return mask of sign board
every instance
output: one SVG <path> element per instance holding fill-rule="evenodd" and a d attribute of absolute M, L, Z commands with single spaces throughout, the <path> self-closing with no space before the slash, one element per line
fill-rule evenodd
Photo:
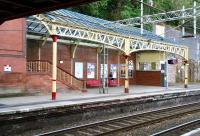
<path fill-rule="evenodd" d="M 4 72 L 12 72 L 12 69 L 10 65 L 4 65 Z"/>
<path fill-rule="evenodd" d="M 168 64 L 177 64 L 178 62 L 179 61 L 175 58 L 170 59 L 168 60 Z"/>

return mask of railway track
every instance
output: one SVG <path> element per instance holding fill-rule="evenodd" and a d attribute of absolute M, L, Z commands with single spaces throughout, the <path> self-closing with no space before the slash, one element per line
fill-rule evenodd
<path fill-rule="evenodd" d="M 195 120 L 179 125 L 163 131 L 156 133 L 150 136 L 173 136 L 182 135 L 186 133 L 190 132 L 198 128 L 200 128 L 200 119 L 196 119 L 198 120 Z"/>
<path fill-rule="evenodd" d="M 69 128 L 66 128 L 41 134 L 36 135 L 38 136 L 58 136 L 56 135 L 63 136 L 98 136 L 112 134 L 117 132 L 129 130 L 133 128 L 135 128 L 142 127 L 146 125 L 150 125 L 161 121 L 178 117 L 188 114 L 200 112 L 200 104 L 199 102 L 197 103 L 193 103 L 185 105 L 171 107 L 169 108 L 165 108 L 157 110 L 147 112 L 133 115 L 116 118 L 98 122 L 87 124 Z"/>

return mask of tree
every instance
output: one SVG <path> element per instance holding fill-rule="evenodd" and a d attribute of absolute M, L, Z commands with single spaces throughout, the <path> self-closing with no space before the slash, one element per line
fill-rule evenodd
<path fill-rule="evenodd" d="M 114 20 L 119 20 L 129 18 L 136 17 L 140 16 L 140 4 L 139 0 L 102 0 L 100 1 L 94 2 L 89 4 L 81 5 L 77 7 L 72 8 L 72 10 L 88 15 L 104 19 L 113 21 Z M 153 0 L 154 4 L 154 8 L 149 8 L 151 7 L 144 6 L 144 14 L 154 14 L 159 13 L 165 11 L 170 11 L 180 9 L 182 9 L 182 7 L 184 4 L 186 8 L 192 7 L 193 3 L 193 0 Z M 181 24 L 181 20 L 177 20 L 177 21 L 170 22 L 167 24 L 176 26 Z M 187 23 L 187 25 L 192 26 L 192 19 L 190 19 L 191 21 Z M 148 30 L 152 29 L 151 28 L 150 25 L 145 25 Z M 200 19 L 198 19 L 197 24 L 198 25 L 200 25 Z M 200 1 L 200 0 L 197 0 L 197 7 L 199 3 Z M 148 0 L 144 0 L 144 1 L 146 4 Z M 191 32 L 191 28 L 190 26 L 190 30 Z"/>

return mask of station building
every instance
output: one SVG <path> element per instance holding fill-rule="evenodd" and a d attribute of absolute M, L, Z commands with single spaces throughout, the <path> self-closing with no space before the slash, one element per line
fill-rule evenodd
<path fill-rule="evenodd" d="M 67 82 L 73 82 L 72 80 L 83 80 L 88 81 L 93 79 L 100 81 L 100 85 L 103 77 L 107 80 L 111 74 L 118 86 L 125 85 L 126 80 L 128 80 L 130 85 L 141 85 L 164 86 L 165 75 L 162 69 L 162 65 L 166 60 L 166 54 L 175 54 L 174 56 L 187 60 L 188 55 L 188 51 L 187 47 L 178 44 L 178 43 L 146 31 L 141 36 L 139 28 L 117 24 L 113 24 L 112 22 L 84 15 L 66 10 L 58 10 L 45 15 L 28 17 L 27 19 L 18 19 L 6 22 L 1 25 L 0 29 L 1 43 L 0 42 L 1 50 L 0 58 L 1 64 L 1 81 L 6 80 L 5 75 L 17 75 L 19 80 L 26 80 L 27 72 L 52 72 L 51 66 L 53 54 L 52 35 L 56 35 L 57 45 L 57 58 L 56 63 L 59 70 L 57 68 L 57 77 L 69 85 Z M 71 75 L 71 80 L 67 80 L 65 74 Z M 127 39 L 129 39 L 129 45 L 125 47 Z M 55 34 L 47 33 L 51 31 L 56 33 Z M 53 22 L 48 23 L 49 19 Z"/>
<path fill-rule="evenodd" d="M 67 71 L 69 71 L 74 75 L 81 79 L 88 80 L 98 79 L 102 78 L 103 74 L 102 69 L 103 71 L 103 53 L 102 48 L 95 44 L 79 42 L 78 45 L 71 43 L 71 45 L 69 41 L 62 40 L 65 42 L 58 42 L 58 66 Z M 132 53 L 129 59 L 129 78 L 130 84 L 161 86 L 161 71 L 160 62 L 164 60 L 164 52 L 159 52 L 145 51 L 138 53 Z M 105 77 L 108 78 L 111 72 L 113 74 L 113 78 L 117 81 L 119 85 L 124 85 L 125 71 L 125 59 L 123 54 L 119 51 L 114 48 L 106 48 L 105 59 L 106 63 L 105 64 Z M 39 41 L 40 37 L 37 39 L 31 39 L 33 35 L 28 35 L 30 36 L 27 42 L 28 47 L 27 48 L 27 62 L 37 60 L 47 61 L 52 62 L 52 42 L 47 42 L 42 46 L 43 41 Z M 73 50 L 76 46 L 76 50 L 73 58 Z"/>

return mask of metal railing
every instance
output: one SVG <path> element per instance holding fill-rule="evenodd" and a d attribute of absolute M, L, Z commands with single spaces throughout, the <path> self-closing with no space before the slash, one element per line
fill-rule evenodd
<path fill-rule="evenodd" d="M 86 86 L 86 81 L 84 80 L 79 79 L 75 77 L 75 76 L 63 69 L 57 66 L 57 80 L 61 81 L 61 82 L 69 87 L 73 88 L 74 89 L 81 90 L 85 90 Z M 52 73 L 52 63 L 48 61 L 36 60 L 30 60 L 32 61 L 27 61 L 27 71 L 30 72 L 38 72 L 45 73 L 51 75 Z"/>

